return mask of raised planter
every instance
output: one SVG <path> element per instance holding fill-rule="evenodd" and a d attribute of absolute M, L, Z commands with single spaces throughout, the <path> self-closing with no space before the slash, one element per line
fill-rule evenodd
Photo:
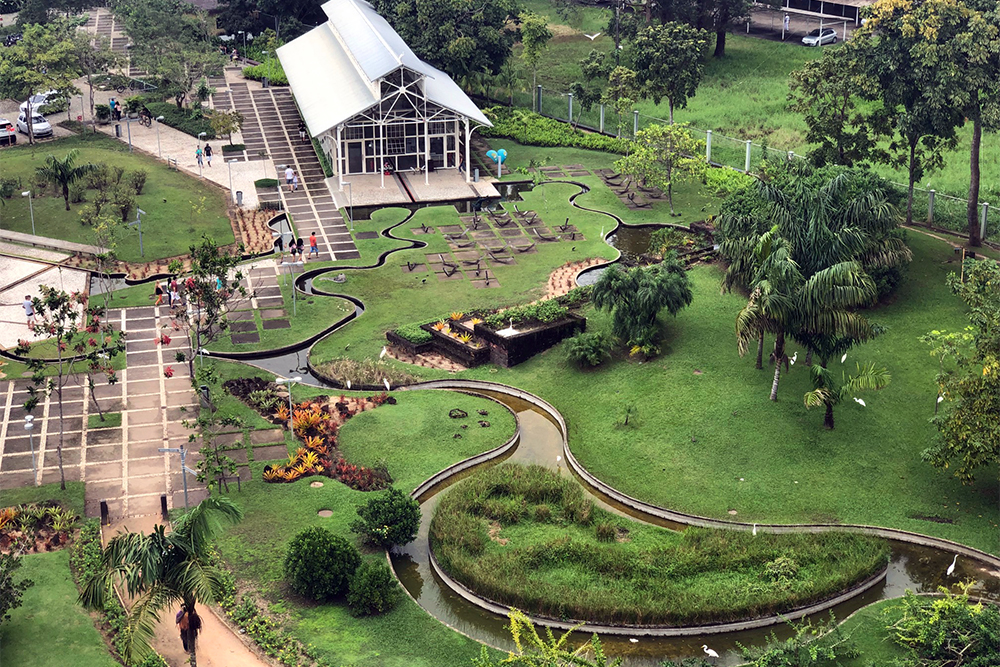
<path fill-rule="evenodd" d="M 424 324 L 421 328 L 430 333 L 434 338 L 431 344 L 434 350 L 446 357 L 468 368 L 476 367 L 485 363 L 491 359 L 491 346 L 485 345 L 475 348 L 451 337 L 451 336 L 435 329 L 429 324 Z"/>
<path fill-rule="evenodd" d="M 490 345 L 490 362 L 496 365 L 509 368 L 525 361 L 537 354 L 586 329 L 586 318 L 571 312 L 563 319 L 547 324 L 541 324 L 526 331 L 509 336 L 501 336 L 494 330 L 481 323 L 475 325 L 475 334 Z"/>
<path fill-rule="evenodd" d="M 422 343 L 414 343 L 399 335 L 393 330 L 386 331 L 386 339 L 393 345 L 402 349 L 412 355 L 424 354 L 434 349 L 434 340 L 429 341 Z"/>

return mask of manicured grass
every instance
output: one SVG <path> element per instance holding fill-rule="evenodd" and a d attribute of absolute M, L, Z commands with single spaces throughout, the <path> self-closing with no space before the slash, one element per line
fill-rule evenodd
<path fill-rule="evenodd" d="M 608 623 L 685 625 L 741 620 L 782 612 L 835 595 L 885 567 L 889 551 L 886 542 L 854 534 L 770 535 L 690 528 L 681 533 L 632 521 L 596 507 L 576 481 L 538 466 L 503 464 L 478 473 L 447 493 L 436 510 L 431 526 L 432 547 L 444 569 L 473 590 L 502 604 L 553 617 Z"/>
<path fill-rule="evenodd" d="M 122 416 L 121 412 L 115 412 L 111 413 L 104 413 L 104 417 L 103 422 L 99 414 L 92 414 L 88 415 L 88 429 L 108 428 L 121 426 Z"/>
<path fill-rule="evenodd" d="M 61 192 L 49 187 L 40 197 L 33 184 L 35 168 L 43 165 L 46 157 L 51 154 L 62 160 L 72 148 L 80 151 L 76 164 L 105 162 L 128 170 L 143 169 L 149 173 L 142 195 L 136 198 L 138 206 L 148 213 L 143 218 L 143 242 L 145 257 L 140 257 L 137 232 L 131 227 L 117 246 L 118 259 L 129 262 L 147 261 L 183 254 L 206 233 L 220 245 L 233 243 L 234 237 L 226 212 L 227 201 L 221 190 L 178 171 L 171 170 L 155 159 L 139 152 L 129 153 L 127 145 L 103 135 L 85 134 L 45 143 L 36 147 L 21 145 L 5 149 L 0 165 L 0 177 L 20 178 L 25 188 L 34 191 L 32 204 L 37 235 L 92 245 L 95 241 L 90 228 L 81 224 L 79 212 L 84 204 L 71 204 L 71 211 L 66 211 Z M 6 201 L 2 212 L 3 228 L 31 234 L 31 223 L 27 198 L 17 196 Z M 204 207 L 201 212 L 193 213 L 193 207 Z M 88 191 L 87 199 L 93 198 L 93 191 Z"/>
<path fill-rule="evenodd" d="M 229 530 L 219 541 L 220 552 L 243 584 L 250 585 L 271 603 L 282 602 L 287 609 L 286 626 L 304 643 L 308 643 L 331 664 L 406 667 L 411 666 L 464 665 L 479 654 L 479 644 L 441 625 L 407 597 L 392 611 L 382 616 L 355 619 L 342 602 L 320 605 L 303 602 L 288 590 L 283 580 L 283 561 L 288 541 L 303 528 L 322 525 L 354 541 L 349 525 L 357 516 L 354 508 L 371 497 L 327 478 L 322 488 L 310 488 L 313 478 L 290 484 L 265 484 L 259 481 L 263 463 L 254 463 L 253 481 L 243 484 L 243 492 L 230 495 L 245 510 L 245 521 Z M 399 403 L 356 415 L 340 432 L 340 446 L 349 461 L 368 464 L 384 458 L 397 487 L 408 492 L 423 480 L 456 461 L 500 445 L 513 434 L 514 417 L 489 400 L 449 392 L 415 391 L 393 393 Z M 481 408 L 489 410 L 492 426 L 487 429 L 474 426 L 462 431 L 447 413 L 455 406 L 473 415 Z M 312 388 L 294 392 L 296 399 L 318 392 Z M 332 518 L 321 518 L 316 514 L 321 508 L 334 511 Z M 367 558 L 385 558 L 380 552 L 367 554 Z M 457 431 L 464 435 L 460 440 L 452 437 Z M 235 364 L 226 373 L 235 374 Z M 241 411 L 251 419 L 248 408 Z"/>
<path fill-rule="evenodd" d="M 857 658 L 844 659 L 841 667 L 867 667 L 871 665 L 890 665 L 895 660 L 903 660 L 908 654 L 896 644 L 888 639 L 885 627 L 899 618 L 901 610 L 901 600 L 895 599 L 877 602 L 860 610 L 844 621 L 840 629 L 843 636 L 848 636 L 856 646 L 860 654 Z M 833 637 L 818 640 L 821 642 L 832 641 Z"/>
<path fill-rule="evenodd" d="M 18 578 L 29 578 L 36 584 L 24 593 L 22 606 L 11 613 L 11 620 L 0 628 L 0 663 L 25 667 L 62 667 L 68 663 L 76 667 L 116 667 L 119 663 L 113 659 L 89 615 L 77 602 L 78 592 L 69 570 L 69 551 L 65 549 L 55 552 L 34 554 L 23 556 L 23 565 L 17 574 Z"/>
<path fill-rule="evenodd" d="M 84 513 L 84 483 L 67 481 L 65 491 L 61 490 L 58 483 L 9 489 L 5 489 L 0 495 L 0 507 L 5 507 L 45 501 L 55 501 L 65 508 L 69 509 L 82 517 Z"/>

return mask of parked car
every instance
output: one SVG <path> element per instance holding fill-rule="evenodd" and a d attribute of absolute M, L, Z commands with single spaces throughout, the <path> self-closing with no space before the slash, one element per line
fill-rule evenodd
<path fill-rule="evenodd" d="M 0 118 L 0 144 L 14 145 L 18 142 L 14 125 L 4 118 Z"/>
<path fill-rule="evenodd" d="M 32 110 L 37 113 L 45 106 L 59 102 L 65 97 L 56 90 L 51 90 L 33 95 L 30 99 Z M 20 103 L 19 111 L 23 113 L 27 111 L 28 105 L 28 101 Z"/>
<path fill-rule="evenodd" d="M 812 31 L 802 38 L 802 43 L 807 46 L 820 46 L 826 44 L 832 44 L 836 43 L 838 39 L 836 31 L 831 28 L 825 28 L 821 29 L 817 28 Z"/>
<path fill-rule="evenodd" d="M 42 137 L 52 136 L 53 132 L 53 128 L 44 117 L 36 113 L 32 118 L 32 131 L 35 138 Z M 17 122 L 17 130 L 24 134 L 28 135 L 28 127 L 26 114 L 22 112 L 19 116 Z"/>

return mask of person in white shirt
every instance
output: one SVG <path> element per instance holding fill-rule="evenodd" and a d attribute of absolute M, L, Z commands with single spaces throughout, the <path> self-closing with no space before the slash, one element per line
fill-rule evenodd
<path fill-rule="evenodd" d="M 288 187 L 288 191 L 292 191 L 293 181 L 295 176 L 295 172 L 291 166 L 287 166 L 285 170 L 285 176 L 286 184 Z"/>

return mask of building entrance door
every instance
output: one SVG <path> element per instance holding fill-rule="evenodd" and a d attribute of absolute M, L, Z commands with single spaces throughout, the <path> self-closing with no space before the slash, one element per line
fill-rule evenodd
<path fill-rule="evenodd" d="M 348 164 L 348 173 L 352 174 L 361 173 L 363 172 L 363 155 L 362 142 L 350 142 L 347 144 Z"/>

